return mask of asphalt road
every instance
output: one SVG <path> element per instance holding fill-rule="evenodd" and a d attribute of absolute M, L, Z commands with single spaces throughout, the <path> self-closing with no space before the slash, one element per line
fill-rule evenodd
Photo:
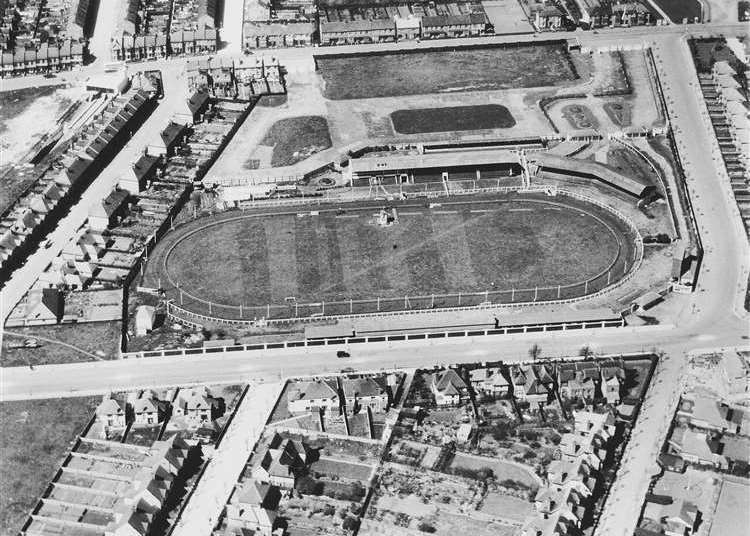
<path fill-rule="evenodd" d="M 679 150 L 685 164 L 689 188 L 706 252 L 698 285 L 674 325 L 533 334 L 368 344 L 352 350 L 352 358 L 338 359 L 331 348 L 321 347 L 238 353 L 112 361 L 0 369 L 0 400 L 8 400 L 105 393 L 112 390 L 212 382 L 233 382 L 335 372 L 346 366 L 365 371 L 397 367 L 421 367 L 451 363 L 528 359 L 528 350 L 533 343 L 541 345 L 543 357 L 575 356 L 583 345 L 590 345 L 602 353 L 630 353 L 660 349 L 670 357 L 660 369 L 650 391 L 596 533 L 618 536 L 632 533 L 650 476 L 649 472 L 666 430 L 679 389 L 686 356 L 690 352 L 736 347 L 748 348 L 748 319 L 742 308 L 750 249 L 716 149 L 716 140 L 706 119 L 689 53 L 682 36 L 686 29 L 696 34 L 746 32 L 746 25 L 705 25 L 601 31 L 597 34 L 557 34 L 553 37 L 577 36 L 593 44 L 623 44 L 645 40 L 653 43 Z M 129 158 L 130 152 L 118 157 L 74 210 L 53 234 L 54 247 L 33 256 L 6 287 L 2 311 L 4 315 L 24 293 L 78 225 L 90 204 L 106 194 L 108 184 Z M 279 51 L 278 57 L 309 57 L 311 50 Z M 159 131 L 156 118 L 142 128 L 143 136 Z M 341 47 L 360 51 L 367 51 L 367 47 Z M 165 66 L 167 70 L 176 68 L 177 62 Z M 169 110 L 164 102 L 159 109 Z"/>

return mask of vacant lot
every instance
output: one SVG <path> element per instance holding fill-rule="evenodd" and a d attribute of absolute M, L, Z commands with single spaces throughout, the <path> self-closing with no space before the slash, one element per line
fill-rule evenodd
<path fill-rule="evenodd" d="M 273 151 L 271 159 L 271 167 L 279 167 L 292 165 L 304 159 L 317 152 L 331 147 L 331 140 L 326 119 L 319 116 L 304 116 L 284 119 L 274 123 L 262 141 L 261 145 L 272 147 Z"/>
<path fill-rule="evenodd" d="M 392 113 L 391 118 L 396 131 L 403 134 L 408 134 L 505 128 L 513 127 L 517 123 L 506 107 L 499 105 L 480 105 L 476 106 L 461 106 L 438 108 L 399 110 Z"/>
<path fill-rule="evenodd" d="M 91 323 L 15 328 L 7 331 L 3 339 L 0 355 L 0 366 L 21 366 L 63 363 L 104 359 L 114 359 L 118 357 L 121 322 L 101 322 Z M 12 348 L 14 344 L 22 343 L 29 338 L 37 338 L 40 348 Z"/>
<path fill-rule="evenodd" d="M 577 75 L 570 62 L 565 45 L 559 44 L 526 45 L 507 47 L 467 47 L 459 49 L 444 49 L 367 55 L 366 62 L 361 55 L 334 56 L 324 56 L 316 58 L 317 65 L 325 84 L 324 96 L 333 100 L 354 99 L 435 93 L 533 87 L 552 86 L 576 79 Z"/>
<path fill-rule="evenodd" d="M 399 223 L 386 228 L 372 222 L 376 207 L 370 205 L 338 214 L 333 210 L 320 212 L 319 216 L 289 214 L 251 215 L 226 214 L 226 220 L 201 225 L 200 220 L 173 239 L 161 242 L 169 253 L 164 263 L 171 283 L 203 299 L 232 305 L 257 306 L 288 303 L 291 296 L 301 302 L 364 299 L 526 288 L 547 285 L 564 285 L 585 280 L 607 268 L 619 253 L 618 237 L 599 219 L 568 204 L 570 200 L 538 201 L 517 199 L 500 201 L 443 203 L 443 207 L 433 211 L 420 204 L 398 204 Z M 164 276 L 154 272 L 163 264 L 152 262 L 147 279 Z M 597 216 L 612 225 L 611 218 L 597 211 Z"/>
<path fill-rule="evenodd" d="M 0 403 L 0 476 L 0 535 L 18 533 L 25 518 L 30 512 L 39 496 L 45 489 L 72 443 L 91 417 L 94 409 L 101 399 L 97 397 L 85 397 Z"/>
<path fill-rule="evenodd" d="M 17 90 L 0 92 L 0 133 L 4 132 L 7 128 L 5 121 L 17 116 L 33 103 L 36 99 L 54 94 L 56 90 L 60 89 L 63 85 L 52 85 L 41 87 L 33 87 Z"/>

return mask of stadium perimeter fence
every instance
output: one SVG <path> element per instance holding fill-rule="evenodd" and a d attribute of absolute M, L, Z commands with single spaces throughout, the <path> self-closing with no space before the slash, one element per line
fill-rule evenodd
<path fill-rule="evenodd" d="M 631 278 L 641 264 L 643 255 L 643 244 L 641 235 L 630 219 L 612 207 L 593 198 L 565 190 L 557 189 L 557 193 L 595 205 L 613 214 L 629 228 L 625 239 L 636 244 L 631 255 L 628 247 L 621 246 L 618 255 L 605 269 L 585 281 L 563 285 L 514 289 L 488 289 L 482 292 L 469 292 L 390 297 L 312 302 L 300 302 L 292 298 L 283 303 L 247 306 L 222 304 L 201 299 L 178 287 L 172 293 L 174 297 L 167 305 L 168 316 L 173 320 L 191 325 L 203 324 L 252 325 L 258 321 L 275 322 L 333 317 L 356 316 L 411 312 L 416 313 L 496 306 L 578 301 L 610 290 L 623 284 Z"/>

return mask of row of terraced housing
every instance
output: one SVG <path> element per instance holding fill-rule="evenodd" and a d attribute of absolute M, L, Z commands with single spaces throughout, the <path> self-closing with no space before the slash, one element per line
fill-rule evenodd
<path fill-rule="evenodd" d="M 700 85 L 708 110 L 731 185 L 746 230 L 750 235 L 750 175 L 748 171 L 750 163 L 750 120 L 749 116 L 750 70 L 748 66 L 748 51 L 750 47 L 746 39 L 744 43 L 735 38 L 726 39 L 725 45 L 731 52 L 731 58 L 715 61 L 709 72 L 698 72 Z"/>
<path fill-rule="evenodd" d="M 93 11 L 90 8 L 91 0 L 8 0 L 0 4 L 0 77 L 11 77 L 68 70 L 82 66 L 86 52 L 86 37 L 89 31 Z"/>
<path fill-rule="evenodd" d="M 127 301 L 125 290 L 137 273 L 150 248 L 171 226 L 172 221 L 189 196 L 195 181 L 199 181 L 218 156 L 251 108 L 256 99 L 240 102 L 229 102 L 212 98 L 206 88 L 191 85 L 192 96 L 186 99 L 160 134 L 119 178 L 117 187 L 101 202 L 91 208 L 86 221 L 34 285 L 26 297 L 11 313 L 7 325 L 18 326 L 75 322 L 90 322 L 122 319 L 123 301 Z M 156 95 L 159 83 L 147 74 L 159 71 L 151 71 L 133 76 L 132 85 L 142 92 L 148 88 Z M 153 308 L 144 306 L 139 313 L 145 330 L 151 329 L 154 318 Z M 276 78 L 281 79 L 281 67 L 274 62 Z M 262 71 L 270 77 L 270 61 Z"/>
<path fill-rule="evenodd" d="M 117 61 L 137 61 L 158 59 L 172 56 L 209 54 L 216 51 L 219 43 L 218 27 L 223 6 L 223 0 L 127 0 L 123 4 L 124 14 L 116 36 L 111 41 L 111 58 Z"/>
<path fill-rule="evenodd" d="M 437 2 L 388 2 L 377 5 L 362 6 L 358 3 L 304 0 L 275 0 L 269 4 L 267 13 L 259 14 L 254 6 L 246 5 L 243 29 L 243 44 L 246 51 L 257 48 L 320 45 L 341 45 L 359 43 L 389 42 L 405 40 L 472 37 L 495 33 L 494 28 L 481 1 Z M 596 1 L 563 3 L 550 0 L 523 1 L 521 7 L 535 31 L 552 31 L 580 26 L 588 28 L 610 26 L 652 25 L 659 18 L 645 4 L 638 1 L 603 3 Z"/>

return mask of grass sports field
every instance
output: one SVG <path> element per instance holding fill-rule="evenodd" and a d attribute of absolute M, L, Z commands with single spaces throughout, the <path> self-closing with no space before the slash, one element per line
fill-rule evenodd
<path fill-rule="evenodd" d="M 565 81 L 575 80 L 577 75 L 569 59 L 566 47 L 562 44 L 537 44 L 508 47 L 467 47 L 459 49 L 451 49 L 374 54 L 368 56 L 365 62 L 360 55 L 332 56 L 321 56 L 316 58 L 317 67 L 325 83 L 324 97 L 334 100 L 370 98 L 448 92 L 492 90 L 510 88 L 553 86 Z"/>
<path fill-rule="evenodd" d="M 435 108 L 398 110 L 390 114 L 396 132 L 407 134 L 505 128 L 513 127 L 517 123 L 507 108 L 501 105 L 491 104 L 490 105 L 462 106 Z"/>
<path fill-rule="evenodd" d="M 622 224 L 604 211 L 586 205 L 583 213 L 572 200 L 540 198 L 443 203 L 439 208 L 427 209 L 423 203 L 407 202 L 396 205 L 400 223 L 385 228 L 371 222 L 380 206 L 371 204 L 340 211 L 321 209 L 318 216 L 293 212 L 259 215 L 237 212 L 225 213 L 220 220 L 198 220 L 166 236 L 155 252 L 146 272 L 145 284 L 155 285 L 157 277 L 166 289 L 178 283 L 183 291 L 203 300 L 238 306 L 284 305 L 291 296 L 301 303 L 401 297 L 422 295 L 495 291 L 579 283 L 606 270 L 628 246 L 622 238 Z"/>

